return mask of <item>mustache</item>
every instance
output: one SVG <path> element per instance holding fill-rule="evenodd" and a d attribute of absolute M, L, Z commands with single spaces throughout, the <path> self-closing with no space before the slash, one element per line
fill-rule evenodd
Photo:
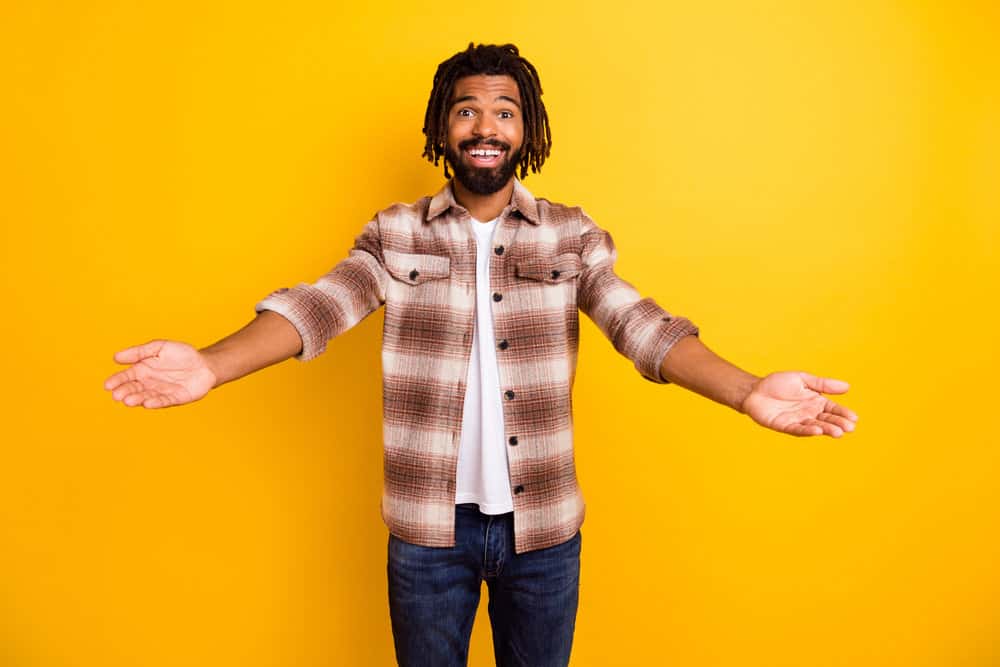
<path fill-rule="evenodd" d="M 462 151 L 476 146 L 489 146 L 506 151 L 510 151 L 510 145 L 497 139 L 492 138 L 488 139 L 468 139 L 459 143 L 458 146 Z"/>

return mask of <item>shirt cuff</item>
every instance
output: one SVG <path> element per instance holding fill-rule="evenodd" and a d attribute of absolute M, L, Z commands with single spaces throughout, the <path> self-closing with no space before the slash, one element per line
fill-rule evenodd
<path fill-rule="evenodd" d="M 265 310 L 276 312 L 288 320 L 295 328 L 299 334 L 302 341 L 302 351 L 292 358 L 303 362 L 308 361 L 318 356 L 325 350 L 326 340 L 316 333 L 321 329 L 313 313 L 318 311 L 310 307 L 310 287 L 304 284 L 292 289 L 281 288 L 273 292 L 255 305 L 255 312 L 259 313 Z"/>
<path fill-rule="evenodd" d="M 662 364 L 668 352 L 681 339 L 689 335 L 699 335 L 699 329 L 688 318 L 665 315 L 660 318 L 660 325 L 657 329 L 655 336 L 648 347 L 650 353 L 637 360 L 636 366 L 645 379 L 662 384 L 668 384 L 671 382 L 661 375 Z"/>

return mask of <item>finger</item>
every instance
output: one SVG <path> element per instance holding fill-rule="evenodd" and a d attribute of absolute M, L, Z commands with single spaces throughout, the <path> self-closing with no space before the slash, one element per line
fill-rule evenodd
<path fill-rule="evenodd" d="M 142 404 L 144 408 L 153 409 L 168 407 L 174 404 L 174 401 L 165 395 L 157 393 L 156 394 L 144 400 Z"/>
<path fill-rule="evenodd" d="M 165 342 L 164 340 L 153 340 L 144 344 L 127 348 L 114 354 L 114 360 L 118 363 L 135 363 L 143 359 L 156 356 L 162 348 Z"/>
<path fill-rule="evenodd" d="M 858 418 L 857 414 L 847 408 L 832 401 L 828 401 L 823 411 L 844 417 L 853 422 L 857 422 Z"/>
<path fill-rule="evenodd" d="M 802 437 L 809 436 L 821 435 L 823 431 L 821 426 L 808 424 L 797 423 L 788 425 L 784 428 L 784 432 L 793 435 Z"/>
<path fill-rule="evenodd" d="M 134 369 L 130 368 L 117 373 L 107 378 L 104 383 L 104 390 L 113 390 L 122 384 L 136 379 Z"/>
<path fill-rule="evenodd" d="M 798 435 L 808 436 L 827 435 L 839 438 L 843 433 L 841 428 L 833 424 L 813 419 L 809 419 L 797 424 L 789 425 L 788 432 Z"/>
<path fill-rule="evenodd" d="M 144 400 L 150 396 L 150 391 L 141 389 L 137 391 L 132 391 L 126 394 L 122 397 L 121 401 L 125 406 L 133 407 L 141 404 Z"/>
<path fill-rule="evenodd" d="M 844 432 L 852 432 L 855 428 L 854 422 L 844 417 L 827 413 L 822 413 L 816 417 L 817 420 L 824 421 L 836 425 Z"/>
<path fill-rule="evenodd" d="M 803 372 L 799 374 L 809 388 L 820 393 L 835 394 L 845 393 L 849 388 L 849 384 L 845 381 L 829 378 L 819 377 Z"/>
<path fill-rule="evenodd" d="M 151 390 L 147 390 L 130 394 L 124 398 L 122 402 L 129 407 L 142 406 L 148 408 L 163 407 L 169 403 L 169 399 L 162 394 Z"/>
<path fill-rule="evenodd" d="M 827 435 L 836 438 L 840 437 L 845 433 L 838 425 L 823 421 L 817 420 L 811 420 L 811 422 L 820 427 L 822 431 L 821 435 Z"/>
<path fill-rule="evenodd" d="M 132 380 L 116 387 L 114 391 L 111 392 L 111 397 L 117 401 L 123 400 L 131 394 L 139 393 L 146 390 L 146 388 L 142 383 L 137 380 Z"/>

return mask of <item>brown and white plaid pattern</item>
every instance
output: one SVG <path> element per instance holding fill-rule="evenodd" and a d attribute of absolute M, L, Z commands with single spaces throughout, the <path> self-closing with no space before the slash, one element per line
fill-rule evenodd
<path fill-rule="evenodd" d="M 449 183 L 432 198 L 426 197 L 411 205 L 396 204 L 380 212 L 364 227 L 348 257 L 315 282 L 277 290 L 254 306 L 257 312 L 270 309 L 286 317 L 300 333 L 304 347 L 297 359 L 307 361 L 323 352 L 327 343 L 382 305 L 386 307 L 383 336 L 384 481 L 381 514 L 390 531 L 403 540 L 426 546 L 453 546 L 457 462 L 476 302 L 476 243 L 468 224 L 470 213 L 456 202 Z M 611 238 L 580 209 L 535 198 L 517 181 L 510 204 L 504 210 L 494 236 L 490 267 L 493 314 L 514 510 L 517 553 L 557 545 L 573 536 L 584 519 L 584 503 L 575 472 L 571 404 L 578 346 L 578 309 L 586 313 L 647 380 L 665 383 L 658 370 L 669 348 L 682 337 L 699 331 L 688 319 L 671 316 L 614 273 L 615 251 Z"/>

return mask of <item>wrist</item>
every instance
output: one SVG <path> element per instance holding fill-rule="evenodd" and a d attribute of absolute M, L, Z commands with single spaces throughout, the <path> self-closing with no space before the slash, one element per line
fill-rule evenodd
<path fill-rule="evenodd" d="M 206 368 L 212 376 L 213 380 L 211 388 L 214 389 L 225 382 L 220 365 L 219 355 L 214 352 L 213 345 L 198 351 L 201 356 Z"/>
<path fill-rule="evenodd" d="M 736 411 L 742 414 L 747 414 L 746 405 L 747 400 L 753 393 L 763 378 L 749 374 L 747 376 L 738 386 L 736 399 L 733 406 Z"/>

